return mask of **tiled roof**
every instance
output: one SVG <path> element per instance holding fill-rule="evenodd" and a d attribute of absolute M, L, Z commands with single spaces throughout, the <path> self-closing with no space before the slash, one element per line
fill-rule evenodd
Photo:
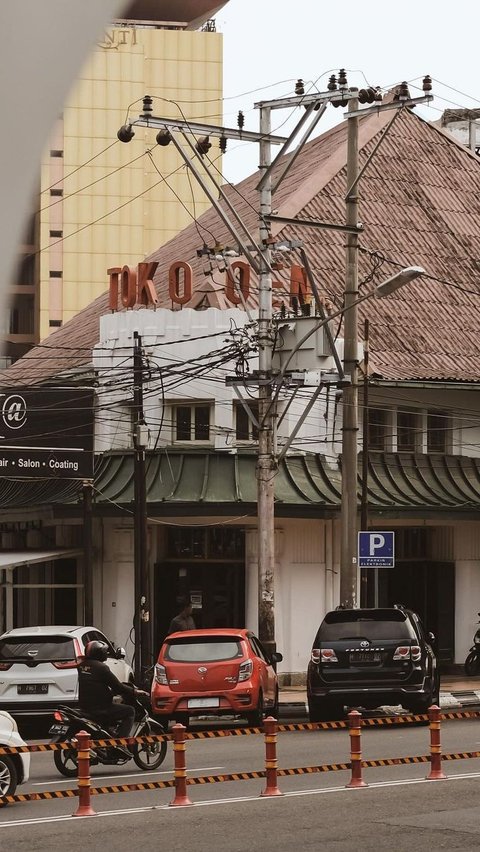
<path fill-rule="evenodd" d="M 367 301 L 360 307 L 360 329 L 364 316 L 370 319 L 370 361 L 372 374 L 390 380 L 443 380 L 478 381 L 480 321 L 480 159 L 441 130 L 408 111 L 401 112 L 361 179 L 359 213 L 364 230 L 360 238 L 359 281 L 369 277 L 373 267 L 372 251 L 385 258 L 374 279 L 377 283 L 393 274 L 401 266 L 422 265 L 428 274 L 387 298 Z M 274 197 L 274 207 L 280 215 L 316 218 L 337 223 L 344 223 L 346 180 L 346 122 L 306 144 Z M 17 384 L 40 381 L 90 362 L 89 348 L 97 342 L 99 315 L 109 310 L 105 294 L 15 364 L 2 376 L 4 381 Z M 197 282 L 192 307 L 204 299 L 210 306 L 227 307 L 220 272 L 205 277 L 203 261 L 195 256 L 203 240 L 208 243 L 232 244 L 232 240 L 215 211 L 211 210 L 150 256 L 159 263 L 155 279 L 161 305 L 169 308 L 167 271 L 173 260 L 186 259 L 193 265 Z M 320 289 L 329 294 L 339 305 L 344 285 L 344 234 L 275 223 L 273 234 L 302 239 Z M 228 195 L 252 232 L 256 233 L 258 198 L 255 188 L 259 174 L 254 174 L 233 188 L 228 188 Z M 360 164 L 364 163 L 392 115 L 389 111 L 360 120 Z"/>

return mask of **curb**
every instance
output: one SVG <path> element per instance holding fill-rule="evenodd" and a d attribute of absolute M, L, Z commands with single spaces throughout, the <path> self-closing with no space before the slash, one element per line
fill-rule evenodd
<path fill-rule="evenodd" d="M 440 710 L 456 709 L 480 705 L 480 691 L 469 691 L 440 692 Z M 282 701 L 280 696 L 279 717 L 289 717 L 302 719 L 308 716 L 307 704 L 306 699 L 297 701 Z M 384 709 L 388 712 L 397 712 L 397 708 L 389 707 Z"/>

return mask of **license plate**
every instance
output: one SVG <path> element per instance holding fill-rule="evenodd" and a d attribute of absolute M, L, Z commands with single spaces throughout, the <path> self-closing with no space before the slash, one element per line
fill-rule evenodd
<path fill-rule="evenodd" d="M 377 663 L 381 662 L 381 654 L 376 652 L 372 653 L 364 652 L 350 652 L 350 662 L 355 663 Z"/>
<path fill-rule="evenodd" d="M 21 695 L 44 694 L 48 694 L 48 684 L 21 684 L 17 686 L 17 694 Z"/>
<path fill-rule="evenodd" d="M 66 735 L 69 729 L 68 726 L 58 724 L 54 724 L 50 727 L 49 732 L 50 734 L 59 735 Z"/>
<path fill-rule="evenodd" d="M 200 698 L 194 698 L 188 699 L 187 704 L 188 708 L 202 708 L 207 707 L 212 708 L 219 707 L 219 697 L 204 697 Z"/>

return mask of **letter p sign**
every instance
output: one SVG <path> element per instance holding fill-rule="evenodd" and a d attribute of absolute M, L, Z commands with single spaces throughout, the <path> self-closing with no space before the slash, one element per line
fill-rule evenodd
<path fill-rule="evenodd" d="M 359 567 L 394 567 L 395 563 L 394 542 L 394 531 L 362 531 L 358 533 L 358 561 Z"/>

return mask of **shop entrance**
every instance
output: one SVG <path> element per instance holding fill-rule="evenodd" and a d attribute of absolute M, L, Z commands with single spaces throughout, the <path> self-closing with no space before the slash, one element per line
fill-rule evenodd
<path fill-rule="evenodd" d="M 181 597 L 190 597 L 193 605 L 193 617 L 197 628 L 226 627 L 245 627 L 245 562 L 244 557 L 245 539 L 243 529 L 209 528 L 168 528 L 165 559 L 155 565 L 155 643 L 157 650 L 166 635 L 171 620 L 178 612 L 177 600 Z"/>

